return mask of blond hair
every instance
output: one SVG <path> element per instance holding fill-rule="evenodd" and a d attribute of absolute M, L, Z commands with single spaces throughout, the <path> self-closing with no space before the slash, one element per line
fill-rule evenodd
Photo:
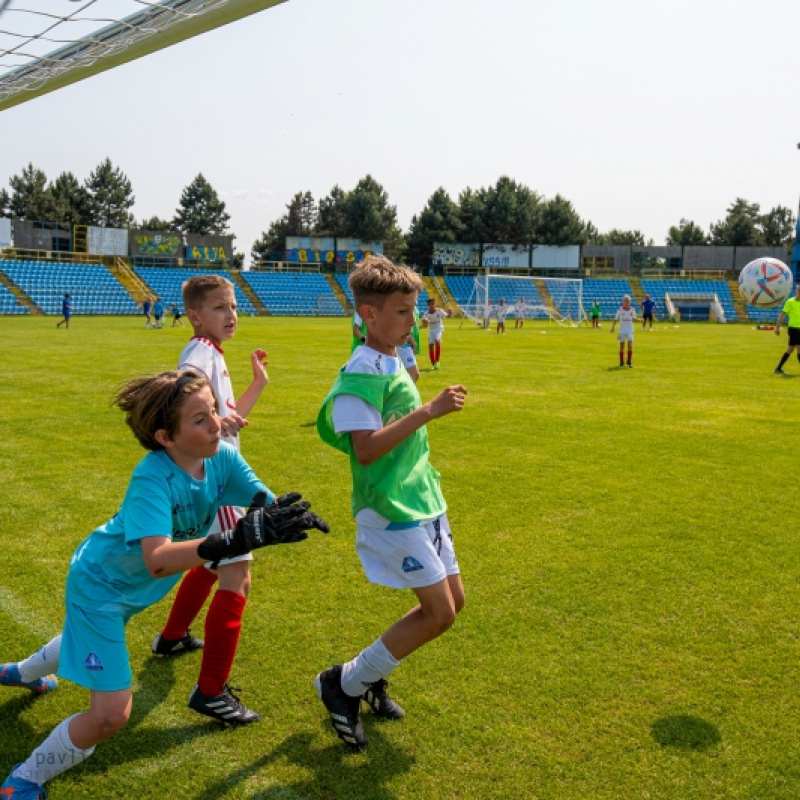
<path fill-rule="evenodd" d="M 188 370 L 183 372 L 171 371 L 129 380 L 118 389 L 111 403 L 125 412 L 125 421 L 141 445 L 148 450 L 155 451 L 165 449 L 155 438 L 156 431 L 164 430 L 169 438 L 173 438 L 179 427 L 181 409 L 188 397 L 205 387 L 211 388 L 209 382 L 203 375 Z"/>
<path fill-rule="evenodd" d="M 208 294 L 218 288 L 227 287 L 233 290 L 234 288 L 233 283 L 227 279 L 219 275 L 213 274 L 205 275 L 194 275 L 182 284 L 182 293 L 184 308 L 189 309 L 200 310 Z"/>
<path fill-rule="evenodd" d="M 419 294 L 424 288 L 424 283 L 418 275 L 407 267 L 396 265 L 386 257 L 372 255 L 360 262 L 349 277 L 348 284 L 354 296 L 356 311 L 363 304 L 369 304 L 381 309 L 387 297 L 396 292 L 408 294 L 415 293 Z"/>

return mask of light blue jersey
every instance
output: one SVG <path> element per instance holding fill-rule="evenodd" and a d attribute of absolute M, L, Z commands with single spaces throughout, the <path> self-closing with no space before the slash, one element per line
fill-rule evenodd
<path fill-rule="evenodd" d="M 205 478 L 197 481 L 175 464 L 164 451 L 150 452 L 135 468 L 119 512 L 81 543 L 72 557 L 67 582 L 67 603 L 75 603 L 83 608 L 121 615 L 126 618 L 163 598 L 178 581 L 181 574 L 156 579 L 147 571 L 141 549 L 141 540 L 148 537 L 166 537 L 173 541 L 197 539 L 206 535 L 220 505 L 248 506 L 257 492 L 267 490 L 269 501 L 274 497 L 235 449 L 226 443 L 221 443 L 219 453 L 205 461 Z"/>

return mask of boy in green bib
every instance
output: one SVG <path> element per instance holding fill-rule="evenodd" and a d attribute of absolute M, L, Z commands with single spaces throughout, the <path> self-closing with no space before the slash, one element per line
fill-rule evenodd
<path fill-rule="evenodd" d="M 386 693 L 386 677 L 412 652 L 447 631 L 464 605 L 465 599 L 437 471 L 430 465 L 426 423 L 462 408 L 467 390 L 461 385 L 449 386 L 425 405 L 396 352 L 411 336 L 417 298 L 424 285 L 417 274 L 382 257 L 371 256 L 349 276 L 356 308 L 367 327 L 366 344 L 356 349 L 334 383 L 319 412 L 316 426 L 323 441 L 348 455 L 353 479 L 352 511 L 357 523 L 357 551 L 369 581 L 415 592 L 417 604 L 351 661 L 333 666 L 315 676 L 316 691 L 329 712 L 335 733 L 352 749 L 362 749 L 367 743 L 360 717 L 360 706 L 363 698 L 378 717 L 398 720 L 405 712 Z"/>

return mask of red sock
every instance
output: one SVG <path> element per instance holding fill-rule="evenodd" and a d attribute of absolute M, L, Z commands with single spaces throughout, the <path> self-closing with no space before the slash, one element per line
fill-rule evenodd
<path fill-rule="evenodd" d="M 228 680 L 236 653 L 241 629 L 241 622 L 246 603 L 244 596 L 232 591 L 219 589 L 215 594 L 207 613 L 205 627 L 205 642 L 198 684 L 200 691 L 206 696 L 216 696 L 222 693 L 224 685 Z"/>
<path fill-rule="evenodd" d="M 619 354 L 619 358 L 620 364 L 623 364 L 624 362 L 624 350 L 620 350 Z"/>
<path fill-rule="evenodd" d="M 441 349 L 441 345 L 438 341 L 435 345 L 435 360 L 437 365 L 440 359 Z"/>
<path fill-rule="evenodd" d="M 633 350 L 632 352 L 632 350 L 628 350 L 628 363 L 629 365 L 632 361 Z"/>
<path fill-rule="evenodd" d="M 434 344 L 430 344 L 429 347 L 429 356 L 431 364 L 433 365 L 436 363 L 435 346 Z"/>
<path fill-rule="evenodd" d="M 202 566 L 190 570 L 184 575 L 167 621 L 162 633 L 164 639 L 174 640 L 183 637 L 203 606 L 217 580 L 217 573 Z"/>

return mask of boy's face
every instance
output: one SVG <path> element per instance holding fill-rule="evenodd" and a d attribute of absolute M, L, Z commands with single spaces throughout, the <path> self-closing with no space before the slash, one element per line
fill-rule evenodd
<path fill-rule="evenodd" d="M 214 397 L 210 387 L 204 387 L 189 396 L 181 406 L 178 428 L 171 439 L 165 436 L 161 442 L 174 462 L 187 471 L 192 471 L 192 467 L 205 458 L 213 457 L 220 450 L 221 428 Z"/>
<path fill-rule="evenodd" d="M 628 307 L 629 309 L 631 300 L 627 297 L 623 299 L 622 303 L 623 307 L 627 309 Z"/>
<path fill-rule="evenodd" d="M 237 305 L 232 287 L 221 286 L 211 291 L 205 297 L 200 309 L 187 309 L 187 315 L 194 329 L 195 335 L 207 337 L 216 344 L 220 345 L 234 335 L 237 323 Z"/>
<path fill-rule="evenodd" d="M 398 291 L 389 295 L 380 309 L 371 305 L 363 305 L 361 315 L 367 325 L 367 344 L 374 349 L 385 354 L 396 355 L 396 348 L 406 343 L 410 337 L 414 323 L 414 311 L 418 297 L 416 292 L 406 293 Z"/>

